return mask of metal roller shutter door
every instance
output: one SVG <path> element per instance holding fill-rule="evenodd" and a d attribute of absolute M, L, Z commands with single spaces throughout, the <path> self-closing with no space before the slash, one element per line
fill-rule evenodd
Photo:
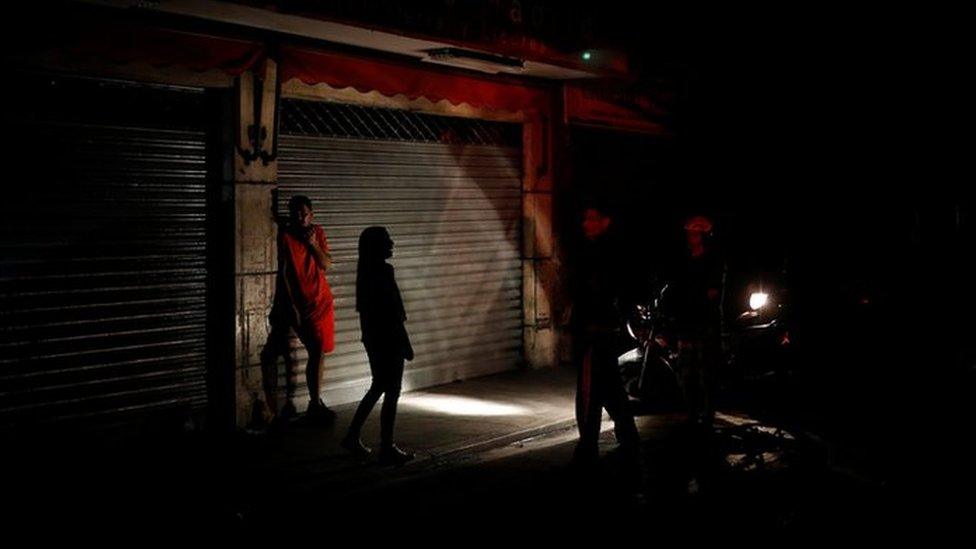
<path fill-rule="evenodd" d="M 336 265 L 328 278 L 336 296 L 336 350 L 326 360 L 324 391 L 328 403 L 359 399 L 369 379 L 368 361 L 362 346 L 354 298 L 358 237 L 361 231 L 372 224 L 386 227 L 395 243 L 393 263 L 404 300 L 417 359 L 406 366 L 404 388 L 417 388 L 512 369 L 520 363 L 522 354 L 521 189 L 521 154 L 519 148 L 495 144 L 447 143 L 404 140 L 294 135 L 285 123 L 279 141 L 278 210 L 285 217 L 288 197 L 298 193 L 311 197 L 317 222 L 325 228 Z M 283 116 L 286 121 L 296 117 L 294 110 L 309 106 L 305 102 L 285 100 Z M 464 120 L 453 120 L 455 142 L 465 133 Z M 358 109 L 361 118 L 376 114 L 377 109 Z M 307 356 L 300 350 L 300 365 Z"/>
<path fill-rule="evenodd" d="M 201 91 L 152 88 L 95 81 L 24 77 L 20 100 L 22 109 L 14 117 L 15 199 L 3 205 L 0 279 L 0 426 L 10 429 L 47 425 L 140 425 L 165 418 L 178 423 L 202 411 L 207 404 L 206 371 L 206 190 L 207 172 Z"/>

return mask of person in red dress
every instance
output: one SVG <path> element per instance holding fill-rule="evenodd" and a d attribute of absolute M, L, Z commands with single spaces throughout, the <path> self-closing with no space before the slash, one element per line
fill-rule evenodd
<path fill-rule="evenodd" d="M 277 414 L 277 357 L 283 355 L 288 363 L 291 356 L 289 346 L 289 331 L 293 329 L 308 352 L 306 376 L 310 400 L 306 414 L 307 419 L 316 422 L 330 422 L 336 414 L 326 406 L 320 397 L 324 356 L 334 350 L 334 298 L 326 276 L 331 264 L 331 257 L 325 233 L 321 226 L 312 223 L 314 213 L 308 196 L 296 195 L 289 200 L 289 223 L 279 228 L 278 237 L 278 270 L 274 302 L 270 317 L 271 331 L 261 356 L 266 402 L 272 414 Z M 287 386 L 287 401 L 278 416 L 285 419 L 296 414 L 292 402 L 296 385 L 289 375 Z"/>

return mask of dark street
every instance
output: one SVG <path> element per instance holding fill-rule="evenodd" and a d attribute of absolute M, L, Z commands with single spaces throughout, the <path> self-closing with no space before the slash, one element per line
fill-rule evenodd
<path fill-rule="evenodd" d="M 37 0 L 11 2 L 0 44 L 4 167 L 0 224 L 0 529 L 39 538 L 126 539 L 130 545 L 207 533 L 220 544 L 292 542 L 375 544 L 378 538 L 459 545 L 488 540 L 580 545 L 777 539 L 781 544 L 922 538 L 928 547 L 969 528 L 976 489 L 976 291 L 976 204 L 964 170 L 953 166 L 968 142 L 951 131 L 964 128 L 965 16 L 898 6 L 686 6 L 679 3 L 575 0 Z"/>
<path fill-rule="evenodd" d="M 170 438 L 142 448 L 45 448 L 40 440 L 19 466 L 28 475 L 9 485 L 18 507 L 7 510 L 12 525 L 41 530 L 52 517 L 78 535 L 100 537 L 99 521 L 112 516 L 120 532 L 158 530 L 173 536 L 202 532 L 243 538 L 275 536 L 285 524 L 349 523 L 364 527 L 373 516 L 385 516 L 388 526 L 410 533 L 417 524 L 436 519 L 438 539 L 469 528 L 489 528 L 488 537 L 514 535 L 526 529 L 545 538 L 538 525 L 563 521 L 582 512 L 620 530 L 614 535 L 633 542 L 651 536 L 723 539 L 773 536 L 786 540 L 853 534 L 897 538 L 900 534 L 954 533 L 965 507 L 953 507 L 946 487 L 926 486 L 925 460 L 885 477 L 866 449 L 829 440 L 814 432 L 759 420 L 742 411 L 718 412 L 713 431 L 688 424 L 683 413 L 652 413 L 637 417 L 641 440 L 638 462 L 618 450 L 610 421 L 602 423 L 599 462 L 582 467 L 571 462 L 578 434 L 565 406 L 572 392 L 571 377 L 555 372 L 504 374 L 407 395 L 402 416 L 403 445 L 419 453 L 416 462 L 397 468 L 382 467 L 373 460 L 358 461 L 337 447 L 336 432 L 342 430 L 295 424 L 275 434 L 246 434 L 218 443 L 204 439 Z M 352 410 L 340 407 L 337 427 L 344 425 Z M 366 425 L 367 438 L 378 434 L 377 420 Z M 941 456 L 942 466 L 952 465 L 952 456 Z M 255 480 L 241 491 L 240 478 Z M 567 529 L 551 532 L 556 538 L 570 534 Z M 955 477 L 956 487 L 968 481 Z"/>

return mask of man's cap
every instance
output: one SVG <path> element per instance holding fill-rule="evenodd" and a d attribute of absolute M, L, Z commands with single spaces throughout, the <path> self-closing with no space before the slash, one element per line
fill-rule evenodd
<path fill-rule="evenodd" d="M 701 215 L 696 215 L 688 218 L 684 226 L 684 229 L 689 232 L 711 233 L 714 227 L 713 222 L 708 217 Z"/>

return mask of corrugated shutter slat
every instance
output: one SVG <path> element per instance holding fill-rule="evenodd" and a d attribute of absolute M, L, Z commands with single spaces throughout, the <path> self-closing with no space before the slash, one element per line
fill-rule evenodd
<path fill-rule="evenodd" d="M 206 407 L 207 162 L 204 130 L 200 129 L 155 127 L 142 120 L 130 126 L 119 120 L 100 125 L 97 110 L 69 118 L 61 115 L 44 118 L 44 105 L 34 105 L 40 116 L 15 121 L 18 154 L 24 161 L 15 209 L 5 205 L 0 242 L 0 406 L 0 426 L 17 428 L 71 421 L 85 425 L 134 423 L 169 413 L 181 418 L 200 412 Z M 200 91 L 153 91 L 157 98 L 173 97 L 175 105 Z M 101 93 L 96 84 L 75 88 L 70 100 L 81 104 L 80 92 Z M 137 93 L 136 88 L 107 87 L 113 94 Z"/>
<path fill-rule="evenodd" d="M 326 360 L 324 391 L 331 402 L 359 399 L 370 374 L 360 338 L 358 316 L 355 310 L 355 277 L 359 232 L 372 224 L 386 227 L 395 243 L 393 263 L 404 300 L 417 360 L 407 364 L 403 385 L 409 389 L 515 368 L 521 359 L 522 334 L 521 275 L 521 152 L 516 148 L 494 145 L 466 145 L 290 135 L 280 135 L 278 175 L 279 213 L 285 217 L 288 198 L 298 193 L 311 197 L 316 221 L 325 227 L 335 263 L 329 279 L 336 297 L 337 350 Z M 300 348 L 297 356 L 302 364 L 307 355 Z"/>

